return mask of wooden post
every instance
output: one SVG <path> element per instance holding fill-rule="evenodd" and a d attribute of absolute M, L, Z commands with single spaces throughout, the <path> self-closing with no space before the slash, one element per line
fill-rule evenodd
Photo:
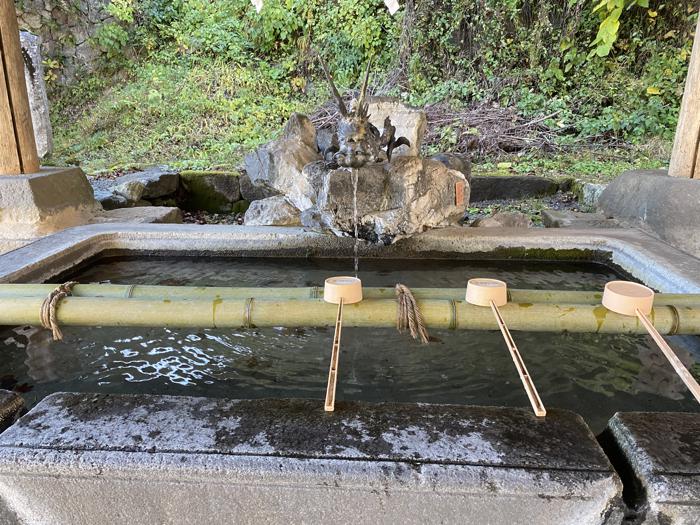
<path fill-rule="evenodd" d="M 678 122 L 669 171 L 670 176 L 700 179 L 700 18 L 695 33 L 694 43 Z"/>
<path fill-rule="evenodd" d="M 0 72 L 0 176 L 39 172 L 40 165 L 36 147 L 24 71 L 24 63 L 21 52 L 17 19 L 13 0 L 0 0 L 0 56 L 2 64 Z"/>

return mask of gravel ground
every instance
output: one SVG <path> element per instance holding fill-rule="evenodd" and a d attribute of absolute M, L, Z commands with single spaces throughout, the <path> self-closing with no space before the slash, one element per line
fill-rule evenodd
<path fill-rule="evenodd" d="M 183 210 L 183 223 L 204 224 L 215 224 L 238 225 L 242 225 L 244 222 L 244 213 L 228 214 L 211 213 L 203 211 L 189 212 Z"/>

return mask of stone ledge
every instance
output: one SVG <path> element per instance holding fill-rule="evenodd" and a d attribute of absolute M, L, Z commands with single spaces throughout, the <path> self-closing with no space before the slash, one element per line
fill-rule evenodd
<path fill-rule="evenodd" d="M 103 223 L 126 223 L 139 224 L 162 223 L 182 223 L 182 213 L 180 209 L 176 207 L 146 206 L 141 207 L 123 208 L 105 211 L 95 216 L 92 222 L 96 224 Z"/>
<path fill-rule="evenodd" d="M 470 198 L 471 202 L 504 199 L 521 199 L 553 195 L 561 188 L 558 180 L 541 177 L 531 176 L 503 176 L 495 175 L 493 176 L 472 176 L 471 183 L 471 193 Z"/>
<path fill-rule="evenodd" d="M 232 400 L 163 396 L 127 396 L 84 394 L 56 394 L 47 397 L 0 438 L 0 492 L 20 517 L 32 521 L 94 523 L 114 515 L 129 523 L 173 522 L 193 523 L 215 512 L 218 521 L 239 523 L 323 521 L 369 523 L 463 522 L 466 514 L 475 523 L 599 523 L 616 512 L 621 489 L 617 476 L 579 415 L 554 409 L 545 420 L 537 420 L 528 410 L 463 406 L 339 403 L 335 414 L 324 413 L 321 400 Z"/>
<path fill-rule="evenodd" d="M 619 467 L 632 478 L 624 482 L 631 492 L 627 497 L 634 500 L 639 514 L 645 519 L 644 523 L 700 524 L 700 448 L 698 444 L 700 433 L 700 413 L 651 413 L 635 412 L 617 414 L 609 421 L 604 437 L 614 448 L 619 457 Z"/>
<path fill-rule="evenodd" d="M 0 175 L 0 238 L 10 239 L 17 238 L 30 238 L 45 235 L 66 228 L 87 223 L 100 208 L 99 204 L 95 201 L 92 188 L 83 172 L 78 168 L 55 168 L 43 167 L 39 173 L 20 175 Z"/>
<path fill-rule="evenodd" d="M 622 174 L 606 187 L 598 199 L 598 206 L 607 216 L 626 221 L 634 225 L 641 225 L 650 230 L 663 240 L 696 257 L 700 256 L 700 215 L 696 213 L 700 202 L 700 180 L 675 177 L 670 177 L 665 170 L 633 170 Z"/>

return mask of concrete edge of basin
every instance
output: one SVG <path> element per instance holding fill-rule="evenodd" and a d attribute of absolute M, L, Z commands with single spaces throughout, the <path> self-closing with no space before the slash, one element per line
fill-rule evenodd
<path fill-rule="evenodd" d="M 120 523 L 195 523 L 204 516 L 216 516 L 217 523 L 264 523 L 332 522 L 343 523 L 462 523 L 468 514 L 472 523 L 594 524 L 614 521 L 621 516 L 621 483 L 581 417 L 568 411 L 554 410 L 547 420 L 537 420 L 529 410 L 449 405 L 420 405 L 344 403 L 334 415 L 323 412 L 321 400 L 237 400 L 139 395 L 59 394 L 48 396 L 0 438 L 0 494 L 15 513 L 27 522 L 89 524 L 118 515 Z"/>
<path fill-rule="evenodd" d="M 624 486 L 624 499 L 629 508 L 643 523 L 700 523 L 700 450 L 697 446 L 697 437 L 700 433 L 700 413 L 644 412 L 619 412 L 612 417 L 600 438 L 602 446 L 622 478 Z"/>
<path fill-rule="evenodd" d="M 105 251 L 230 255 L 346 257 L 352 254 L 352 240 L 295 227 L 206 226 L 183 224 L 102 224 L 70 228 L 0 256 L 0 282 L 20 282 L 41 281 L 63 272 Z M 370 257 L 449 256 L 459 257 L 486 256 L 516 259 L 526 257 L 557 258 L 564 253 L 584 260 L 598 254 L 650 286 L 667 293 L 700 293 L 700 261 L 639 230 L 630 229 L 580 230 L 497 228 L 484 229 L 456 227 L 430 231 L 387 247 L 361 245 L 360 256 Z"/>

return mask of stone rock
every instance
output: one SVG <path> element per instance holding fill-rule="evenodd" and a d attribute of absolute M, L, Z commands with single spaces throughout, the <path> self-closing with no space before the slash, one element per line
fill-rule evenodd
<path fill-rule="evenodd" d="M 390 244 L 397 239 L 421 232 L 429 228 L 446 226 L 461 218 L 469 201 L 469 184 L 462 173 L 449 169 L 440 162 L 414 157 L 396 157 L 391 163 L 369 165 L 357 170 L 357 197 L 359 236 L 372 242 Z M 304 169 L 308 182 L 318 189 L 316 205 L 302 212 L 302 222 L 304 226 L 329 228 L 337 234 L 351 234 L 354 230 L 352 169 L 323 170 L 323 163 L 316 163 Z"/>
<path fill-rule="evenodd" d="M 53 151 L 53 140 L 52 129 L 49 112 L 49 105 L 47 96 L 41 52 L 42 41 L 40 37 L 25 31 L 20 31 L 20 41 L 25 68 L 25 75 L 35 139 L 39 157 L 44 158 Z"/>
<path fill-rule="evenodd" d="M 301 224 L 299 210 L 288 202 L 283 196 L 275 196 L 252 202 L 245 213 L 244 224 L 248 226 L 296 226 Z"/>
<path fill-rule="evenodd" d="M 316 144 L 316 132 L 314 126 L 306 116 L 295 113 L 290 118 L 280 138 L 262 147 L 246 156 L 245 161 L 245 169 L 253 185 L 259 187 L 285 195 L 288 201 L 300 210 L 308 209 L 314 204 L 315 196 L 314 189 L 306 178 L 302 176 L 302 170 L 307 164 L 321 159 Z"/>
<path fill-rule="evenodd" d="M 240 191 L 243 198 L 249 202 L 260 200 L 275 196 L 280 194 L 275 190 L 262 185 L 258 186 L 253 183 L 247 173 L 244 173 L 239 176 Z"/>
<path fill-rule="evenodd" d="M 619 222 L 613 219 L 606 218 L 603 214 L 597 213 L 589 213 L 568 211 L 552 210 L 542 210 L 542 219 L 543 223 L 546 228 L 575 228 L 579 229 L 594 228 L 615 228 L 620 227 Z"/>
<path fill-rule="evenodd" d="M 94 192 L 95 199 L 99 202 L 104 210 L 112 210 L 127 207 L 130 205 L 128 200 L 123 195 L 114 193 L 111 190 L 95 189 Z"/>
<path fill-rule="evenodd" d="M 481 218 L 474 221 L 471 226 L 474 227 L 497 227 L 520 228 L 527 228 L 532 226 L 532 221 L 526 214 L 519 212 L 499 212 L 489 217 Z"/>
<path fill-rule="evenodd" d="M 450 169 L 458 171 L 462 173 L 466 177 L 467 181 L 471 183 L 472 178 L 471 171 L 471 160 L 469 155 L 465 155 L 449 153 L 441 153 L 430 157 L 431 160 L 435 160 L 441 162 Z"/>
<path fill-rule="evenodd" d="M 0 176 L 0 237 L 9 238 L 30 238 L 48 234 L 69 227 L 85 224 L 90 221 L 94 214 L 102 210 L 94 197 L 93 189 L 84 173 L 78 167 L 64 168 L 54 168 L 42 167 L 39 173 L 27 175 Z"/>
<path fill-rule="evenodd" d="M 98 223 L 135 223 L 139 224 L 158 223 L 182 223 L 182 213 L 180 209 L 175 207 L 144 206 L 138 207 L 124 208 L 106 211 L 96 217 L 93 222 Z"/>
<path fill-rule="evenodd" d="M 700 522 L 700 449 L 696 445 L 700 429 L 700 414 L 692 413 L 633 412 L 629 413 L 620 412 L 614 415 L 602 436 L 602 444 L 617 461 L 617 469 L 630 477 L 625 486 L 629 493 L 626 498 L 637 503 L 636 508 L 630 509 L 638 515 L 629 515 L 629 522 L 655 524 L 695 524 Z"/>
<path fill-rule="evenodd" d="M 113 192 L 121 195 L 131 202 L 136 202 L 143 199 L 149 199 L 167 196 L 177 192 L 179 185 L 179 174 L 165 166 L 159 166 L 142 171 L 129 174 L 121 177 L 116 180 L 116 184 L 111 188 Z"/>
<path fill-rule="evenodd" d="M 410 147 L 402 146 L 394 150 L 393 156 L 418 156 L 427 127 L 427 118 L 424 111 L 404 104 L 397 99 L 390 97 L 369 97 L 368 101 L 370 122 L 382 132 L 384 125 L 384 120 L 388 115 L 391 119 L 392 125 L 396 127 L 396 135 L 406 137 L 410 142 Z"/>
<path fill-rule="evenodd" d="M 574 184 L 572 188 L 577 198 L 580 205 L 593 209 L 597 208 L 598 200 L 600 196 L 607 186 L 607 184 L 600 184 L 577 180 Z"/>
<path fill-rule="evenodd" d="M 185 193 L 185 197 L 182 204 L 185 209 L 192 210 L 203 210 L 214 213 L 227 213 L 231 211 L 233 204 L 241 199 L 240 178 L 240 173 L 222 172 L 208 172 L 182 171 L 180 177 L 182 188 Z"/>
<path fill-rule="evenodd" d="M 700 204 L 700 181 L 693 179 L 670 177 L 665 170 L 633 170 L 622 174 L 607 186 L 598 200 L 598 206 L 605 215 L 650 230 L 663 240 L 692 255 L 700 258 L 700 215 L 694 212 Z"/>
<path fill-rule="evenodd" d="M 471 181 L 471 201 L 476 202 L 488 200 L 507 199 L 520 199 L 545 196 L 554 194 L 560 189 L 557 180 L 533 176 L 474 176 Z"/>

